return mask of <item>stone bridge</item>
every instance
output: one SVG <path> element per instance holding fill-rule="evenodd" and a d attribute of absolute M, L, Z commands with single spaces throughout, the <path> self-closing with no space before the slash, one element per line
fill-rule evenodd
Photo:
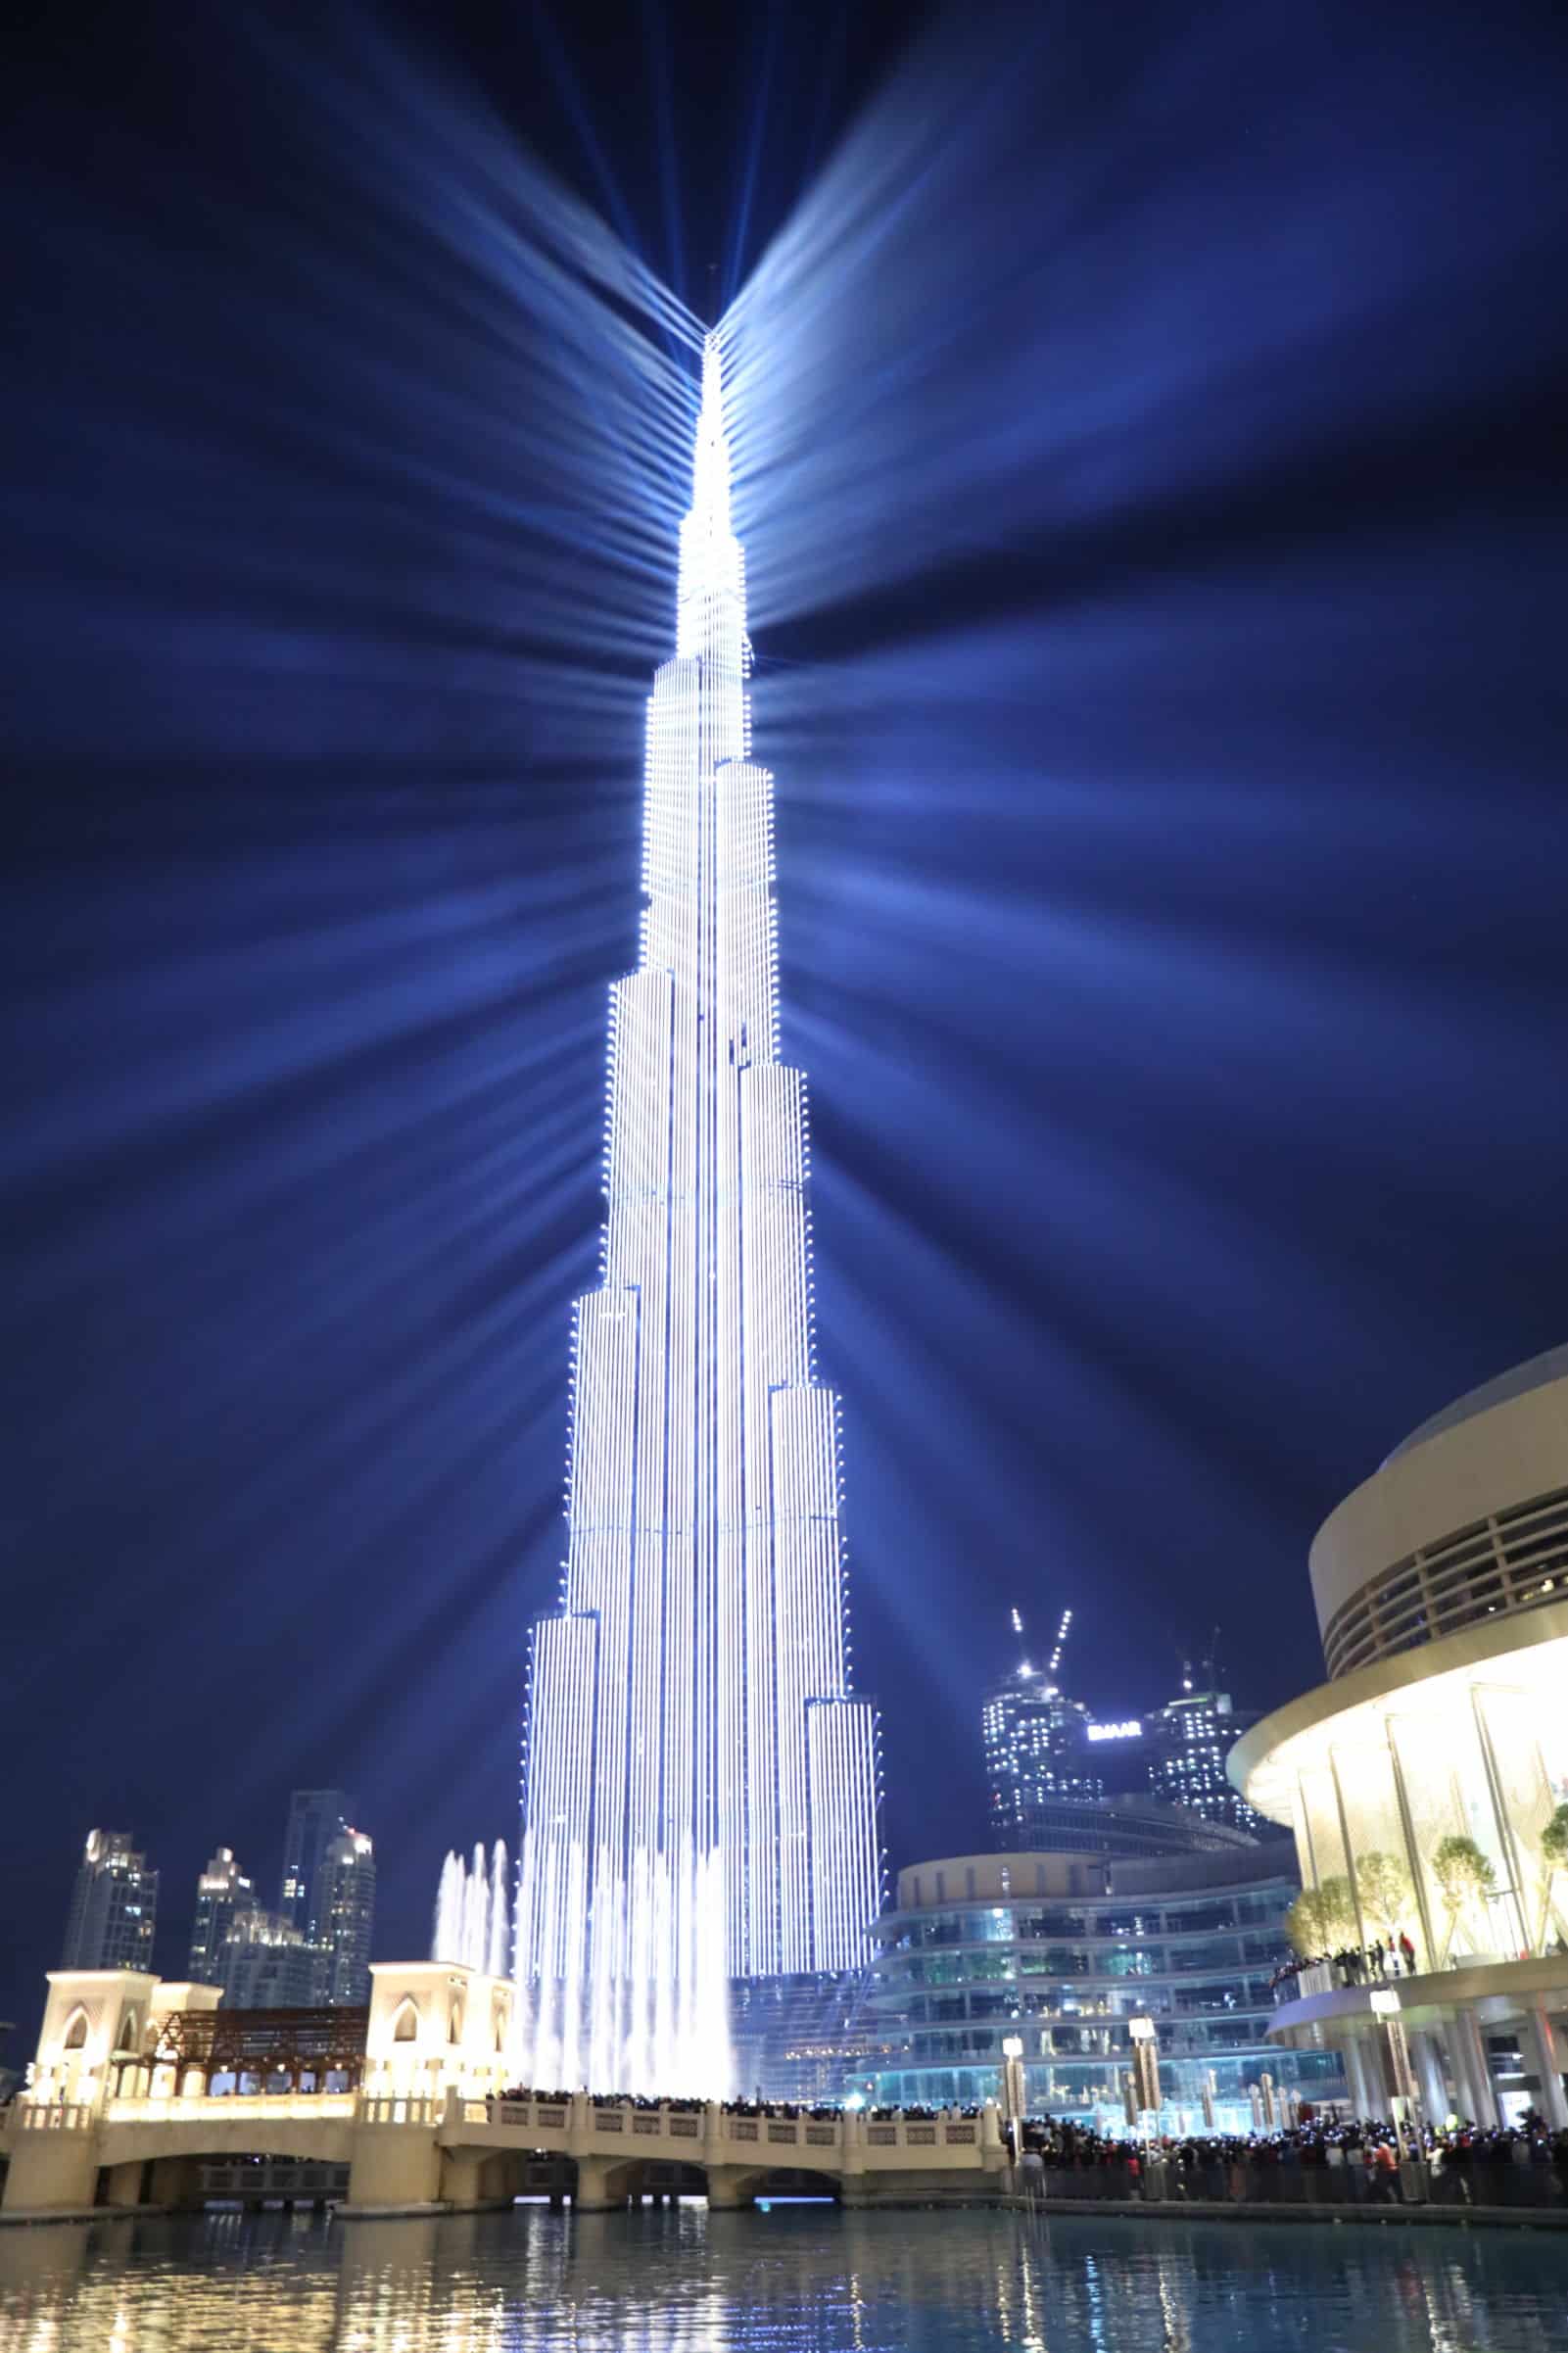
<path fill-rule="evenodd" d="M 331 2091 L 242 2096 L 109 2097 L 94 2105 L 20 2098 L 7 2115 L 5 2216 L 12 2219 L 192 2202 L 202 2164 L 244 2156 L 349 2165 L 348 2213 L 360 2216 L 502 2205 L 539 2180 L 543 2160 L 580 2211 L 604 2211 L 647 2192 L 704 2192 L 711 2208 L 736 2208 L 771 2189 L 817 2187 L 849 2205 L 991 2201 L 1009 2189 L 1007 2158 L 994 2106 L 974 2117 L 874 2117 L 854 2110 L 824 2118 L 741 2114 L 714 2104 L 693 2107 L 466 2094 L 451 2088 L 440 2098 Z"/>

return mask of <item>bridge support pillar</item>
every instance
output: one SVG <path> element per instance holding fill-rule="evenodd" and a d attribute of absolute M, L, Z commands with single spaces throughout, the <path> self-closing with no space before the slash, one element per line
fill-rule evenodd
<path fill-rule="evenodd" d="M 156 2206 L 200 2205 L 200 2162 L 183 2156 L 157 2157 L 153 2162 L 148 2191 L 148 2202 Z"/>
<path fill-rule="evenodd" d="M 443 2155 L 432 2125 L 357 2124 L 353 2135 L 348 2207 L 358 2213 L 435 2205 L 442 2195 Z"/>
<path fill-rule="evenodd" d="M 88 2209 L 94 2205 L 98 2172 L 98 2136 L 94 2130 L 60 2130 L 18 2132 L 12 2140 L 10 2165 L 6 2178 L 3 2205 L 8 2214 L 66 2212 Z"/>
<path fill-rule="evenodd" d="M 497 2157 L 483 2149 L 448 2149 L 443 2153 L 440 2180 L 441 2200 L 459 2211 L 511 2204 L 510 2197 L 499 2193 L 504 2182 L 498 2179 L 508 2161 L 503 2157 Z"/>
<path fill-rule="evenodd" d="M 146 2167 L 144 2160 L 132 2160 L 103 2168 L 104 2204 L 114 2208 L 133 2207 L 141 2203 Z"/>
<path fill-rule="evenodd" d="M 582 2156 L 577 2159 L 577 2186 L 573 2200 L 575 2210 L 580 2213 L 608 2211 L 612 2207 L 624 2204 L 624 2197 L 613 2199 L 609 2193 L 610 2161 L 601 2157 Z"/>
<path fill-rule="evenodd" d="M 710 2211 L 734 2211 L 753 2201 L 741 2191 L 742 2170 L 736 2167 L 711 2164 L 706 2168 L 707 2187 L 707 2201 Z"/>

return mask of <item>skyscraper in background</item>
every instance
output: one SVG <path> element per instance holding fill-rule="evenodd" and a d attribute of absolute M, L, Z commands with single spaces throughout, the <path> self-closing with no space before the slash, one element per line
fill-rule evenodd
<path fill-rule="evenodd" d="M 1158 1822 L 1148 1805 L 1178 1808 L 1186 1819 L 1251 1837 L 1263 1831 L 1261 1820 L 1231 1787 L 1225 1772 L 1225 1754 L 1256 1716 L 1234 1709 L 1229 1695 L 1212 1689 L 1195 1693 L 1189 1668 L 1179 1697 L 1144 1715 L 1097 1718 L 1085 1703 L 1067 1694 L 1059 1680 L 1072 1613 L 1067 1610 L 1042 1663 L 1025 1656 L 984 1694 L 981 1713 L 990 1845 L 997 1852 L 1035 1848 L 1074 1850 L 1093 1843 L 1096 1818 L 1078 1810 L 1087 1805 L 1100 1807 L 1099 1821 L 1110 1835 L 1114 1806 L 1125 1815 L 1117 1837 L 1157 1841 L 1136 1850 L 1149 1851 L 1172 1842 L 1157 1840 Z M 1022 1621 L 1014 1609 L 1013 1630 L 1022 1644 Z M 1122 1801 L 1138 1809 L 1128 1816 Z"/>
<path fill-rule="evenodd" d="M 321 1955 L 292 1923 L 260 1906 L 238 1908 L 229 1920 L 213 1982 L 221 1988 L 225 2008 L 233 2010 L 313 2007 L 320 1999 Z"/>
<path fill-rule="evenodd" d="M 253 1881 L 240 1870 L 232 1850 L 219 1847 L 199 1876 L 188 1958 L 188 1976 L 193 1983 L 215 1986 L 222 1982 L 223 1954 L 236 1915 L 255 1909 L 256 1894 Z"/>
<path fill-rule="evenodd" d="M 319 1943 L 323 1950 L 317 1999 L 334 2006 L 357 2006 L 370 2000 L 369 1967 L 376 1893 L 376 1868 L 371 1839 L 348 1828 L 328 1846 L 322 1864 Z"/>
<path fill-rule="evenodd" d="M 133 1847 L 131 1833 L 95 1830 L 89 1831 L 71 1897 L 60 1966 L 70 1969 L 151 1969 L 158 1904 L 159 1873 L 147 1867 L 145 1854 Z"/>
<path fill-rule="evenodd" d="M 1258 1710 L 1236 1710 L 1228 1694 L 1212 1690 L 1193 1692 L 1189 1675 L 1180 1696 L 1143 1719 L 1150 1785 L 1157 1796 L 1192 1808 L 1208 1819 L 1259 1835 L 1270 1835 L 1272 1827 L 1230 1785 L 1224 1762 L 1235 1742 L 1258 1718 Z"/>
<path fill-rule="evenodd" d="M 654 1973 L 689 1947 L 691 1880 L 671 1859 L 710 1856 L 721 1873 L 728 1974 L 752 1979 L 852 1969 L 865 1958 L 880 1894 L 876 1712 L 852 1688 L 846 1623 L 837 1399 L 817 1377 L 811 1260 L 806 1080 L 780 1060 L 771 777 L 750 755 L 743 557 L 731 528 L 729 453 L 718 340 L 706 343 L 691 507 L 681 527 L 676 655 L 658 671 L 648 706 L 641 958 L 611 991 L 602 1284 L 575 1308 L 566 1547 L 560 1607 L 530 1634 L 518 1956 L 523 1974 L 570 1984 L 592 1946 L 595 1966 Z"/>
<path fill-rule="evenodd" d="M 329 1846 L 346 1830 L 354 1807 L 342 1790 L 298 1790 L 292 1793 L 284 1844 L 278 1914 L 300 1930 L 308 1943 L 319 1941 L 318 1903 L 321 1894 L 321 1870 Z"/>
<path fill-rule="evenodd" d="M 1068 1696 L 1059 1683 L 1063 1657 L 1070 1634 L 1072 1611 L 1065 1609 L 1044 1657 L 1028 1655 L 1021 1613 L 1014 1608 L 1010 1621 L 1021 1652 L 1015 1666 L 983 1695 L 981 1722 L 987 1791 L 988 1830 L 993 1850 L 1006 1851 L 1041 1844 L 1061 1802 L 1087 1803 L 1105 1796 L 1105 1783 L 1096 1769 L 1087 1732 L 1092 1716 L 1086 1705 Z"/>
<path fill-rule="evenodd" d="M 372 1842 L 351 1824 L 352 1801 L 341 1789 L 294 1791 L 286 1829 L 278 1916 L 297 1930 L 315 1955 L 312 1998 L 319 2003 L 355 2006 L 366 2000 L 376 1883 Z"/>

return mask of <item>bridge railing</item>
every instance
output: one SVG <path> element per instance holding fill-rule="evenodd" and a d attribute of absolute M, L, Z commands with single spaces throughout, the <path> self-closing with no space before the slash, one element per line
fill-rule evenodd
<path fill-rule="evenodd" d="M 271 2121 L 354 2118 L 358 2096 L 353 2092 L 321 2093 L 281 2092 L 273 2094 L 197 2094 L 151 2097 L 145 2095 L 112 2096 L 104 2102 L 103 2122 L 117 2124 L 243 2122 L 263 2117 Z"/>
<path fill-rule="evenodd" d="M 979 2119 L 905 2119 L 901 2117 L 867 2122 L 864 2137 L 867 2148 L 894 2149 L 978 2146 L 982 2137 Z"/>
<path fill-rule="evenodd" d="M 728 2141 L 753 2144 L 759 2149 L 784 2146 L 825 2148 L 841 2146 L 843 2136 L 841 2120 L 755 2116 L 727 2114 L 722 2118 L 721 2137 Z"/>
<path fill-rule="evenodd" d="M 843 2152 L 851 2137 L 870 2152 L 979 2149 L 985 2139 L 981 2118 L 896 2117 L 874 2120 L 849 2117 L 781 2116 L 720 2109 L 594 2103 L 582 2097 L 551 2101 L 495 2096 L 489 2100 L 466 2098 L 460 2105 L 460 2122 L 489 2122 L 510 2131 L 613 2137 L 628 2144 L 642 2137 L 701 2143 L 713 2139 L 734 2147 L 736 2160 L 774 2155 L 783 2149 Z"/>
<path fill-rule="evenodd" d="M 553 2131 L 565 2130 L 570 2112 L 567 2103 L 497 2098 L 487 2104 L 492 2120 L 502 2127 L 516 2130 L 536 2128 Z"/>
<path fill-rule="evenodd" d="M 13 2102 L 10 2111 L 17 2130 L 30 2132 L 49 2131 L 91 2130 L 97 2122 L 97 2109 L 92 2103 L 32 2101 L 24 2097 Z"/>
<path fill-rule="evenodd" d="M 413 2095 L 364 2095 L 357 2108 L 358 2120 L 366 2125 L 434 2126 L 442 2112 L 441 2104 L 432 2098 Z"/>

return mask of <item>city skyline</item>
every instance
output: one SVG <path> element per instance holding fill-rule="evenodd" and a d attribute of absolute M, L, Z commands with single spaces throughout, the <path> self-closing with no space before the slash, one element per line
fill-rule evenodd
<path fill-rule="evenodd" d="M 672 121 L 588 21 L 561 27 L 581 113 L 528 36 L 503 49 L 461 4 L 367 60 L 284 41 L 290 102 L 236 17 L 29 29 L 60 70 L 6 157 L 38 235 L 16 250 L 26 334 L 3 391 L 20 490 L 9 713 L 23 802 L 8 897 L 5 1474 L 17 1589 L 15 1736 L 39 1768 L 17 1837 L 33 1912 L 0 1968 L 0 2014 L 30 2016 L 89 1824 L 132 1824 L 177 1892 L 224 1840 L 274 1898 L 275 1785 L 347 1781 L 385 1839 L 379 1904 L 393 1949 L 420 1948 L 442 1852 L 515 1829 L 522 1632 L 557 1590 L 566 1317 L 595 1279 L 604 985 L 635 961 L 641 701 L 665 639 L 688 456 L 671 299 L 735 311 L 736 497 L 779 809 L 784 1057 L 811 1070 L 823 1377 L 845 1391 L 857 1677 L 882 1706 L 889 1854 L 967 1847 L 983 1794 L 973 1710 L 1009 1597 L 1075 1600 L 1076 1685 L 1103 1717 L 1156 1705 L 1188 1636 L 1224 1624 L 1229 1688 L 1257 1706 L 1286 1700 L 1315 1635 L 1298 1567 L 1320 1518 L 1423 1415 L 1562 1335 L 1560 877 L 1530 845 L 1561 799 L 1553 597 L 1560 338 L 1535 191 L 1547 77 L 1471 12 L 1427 24 L 1415 74 L 1349 10 L 1282 24 L 1279 55 L 1216 19 L 1197 59 L 1163 24 L 1085 20 L 1066 77 L 1041 20 L 1025 55 L 986 24 L 927 42 L 906 9 L 790 19 L 755 137 L 736 108 L 761 20 L 677 46 Z M 1094 267 L 1062 224 L 1096 221 Z"/>

